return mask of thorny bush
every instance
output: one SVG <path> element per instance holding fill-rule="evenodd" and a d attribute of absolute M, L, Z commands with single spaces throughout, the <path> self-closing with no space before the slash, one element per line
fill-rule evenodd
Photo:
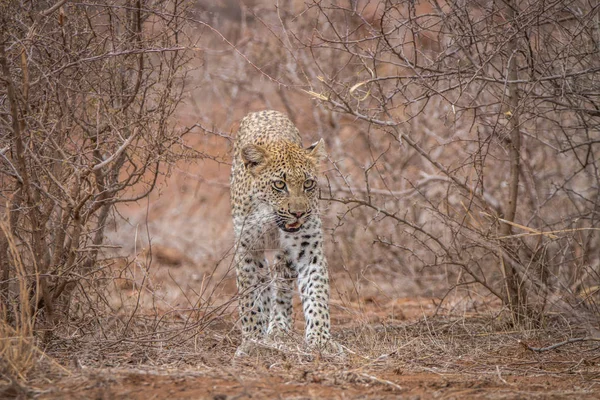
<path fill-rule="evenodd" d="M 117 204 L 136 201 L 147 196 L 171 163 L 186 153 L 182 130 L 176 128 L 171 120 L 182 99 L 190 54 L 185 51 L 189 40 L 182 17 L 187 3 L 179 0 L 152 2 L 125 0 L 77 2 L 9 0 L 0 4 L 0 192 L 0 293 L 3 323 L 34 325 L 48 334 L 64 328 L 82 334 L 98 321 L 99 310 L 107 303 L 103 300 L 104 272 L 110 261 L 105 254 L 105 231 Z M 28 312 L 29 322 L 18 318 L 23 312 Z"/>

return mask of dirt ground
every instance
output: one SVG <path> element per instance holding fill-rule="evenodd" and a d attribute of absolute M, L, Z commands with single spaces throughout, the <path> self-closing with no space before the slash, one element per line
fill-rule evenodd
<path fill-rule="evenodd" d="M 574 376 L 567 378 L 546 374 L 523 377 L 511 376 L 501 377 L 460 374 L 416 373 L 375 377 L 366 373 L 348 371 L 345 376 L 338 371 L 328 372 L 315 376 L 308 371 L 301 371 L 302 376 L 296 377 L 275 372 L 271 374 L 264 373 L 256 375 L 246 372 L 236 376 L 232 373 L 220 375 L 194 372 L 142 371 L 113 370 L 96 372 L 71 378 L 58 388 L 47 389 L 38 398 L 89 399 L 162 399 L 170 398 L 193 399 L 239 399 L 252 398 L 311 399 L 384 399 L 405 398 L 410 399 L 433 398 L 455 399 L 464 398 L 488 398 L 493 399 L 526 398 L 557 399 L 577 397 L 583 399 L 599 398 L 593 382 Z"/>
<path fill-rule="evenodd" d="M 337 341 L 346 347 L 346 357 L 338 358 L 298 350 L 261 353 L 244 358 L 234 358 L 239 332 L 234 329 L 234 322 L 226 318 L 184 342 L 169 341 L 159 345 L 149 345 L 141 341 L 109 345 L 79 344 L 77 352 L 65 343 L 62 350 L 51 355 L 70 372 L 61 371 L 54 377 L 50 374 L 32 381 L 29 387 L 7 386 L 0 394 L 0 398 L 81 399 L 291 399 L 419 399 L 436 398 L 451 399 L 474 398 L 499 399 L 558 399 L 567 398 L 596 399 L 600 390 L 600 352 L 596 342 L 573 343 L 544 353 L 533 352 L 526 347 L 546 346 L 563 340 L 558 333 L 564 329 L 536 331 L 508 330 L 501 316 L 433 316 L 437 308 L 431 299 L 406 298 L 393 300 L 375 299 L 354 310 L 334 305 L 334 334 Z M 403 309 L 402 315 L 392 320 L 399 307 Z"/>

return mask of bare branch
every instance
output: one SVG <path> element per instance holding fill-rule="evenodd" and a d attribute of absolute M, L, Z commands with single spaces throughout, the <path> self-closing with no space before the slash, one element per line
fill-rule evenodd
<path fill-rule="evenodd" d="M 517 342 L 527 349 L 533 352 L 540 353 L 553 350 L 566 345 L 574 343 L 591 341 L 600 342 L 600 337 L 582 337 L 578 338 L 573 338 L 545 347 L 533 347 L 521 340 Z"/>
<path fill-rule="evenodd" d="M 59 1 L 49 8 L 45 10 L 40 13 L 43 17 L 46 17 L 50 15 L 64 5 L 68 0 L 61 0 Z"/>
<path fill-rule="evenodd" d="M 132 142 L 137 136 L 139 131 L 140 131 L 139 127 L 135 127 L 132 133 L 121 145 L 115 152 L 103 161 L 93 166 L 92 168 L 93 172 L 101 169 L 113 161 L 120 156 L 123 151 L 127 149 Z"/>

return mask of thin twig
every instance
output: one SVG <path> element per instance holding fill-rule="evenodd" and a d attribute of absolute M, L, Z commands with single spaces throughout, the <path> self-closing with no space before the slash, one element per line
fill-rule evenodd
<path fill-rule="evenodd" d="M 133 132 L 112 155 L 103 161 L 97 164 L 92 168 L 94 171 L 98 170 L 102 168 L 111 162 L 115 159 L 130 145 L 133 140 L 137 135 L 140 130 L 136 127 Z"/>
<path fill-rule="evenodd" d="M 382 384 L 390 386 L 398 390 L 402 391 L 403 389 L 401 386 L 393 382 L 364 373 L 359 373 L 359 375 L 372 381 Z"/>
<path fill-rule="evenodd" d="M 61 0 L 49 8 L 45 10 L 40 13 L 42 16 L 46 17 L 50 15 L 55 11 L 65 4 L 68 0 Z"/>
<path fill-rule="evenodd" d="M 551 345 L 546 347 L 542 347 L 538 348 L 530 346 L 526 343 L 520 340 L 517 342 L 529 350 L 535 352 L 540 353 L 556 349 L 565 345 L 579 342 L 594 341 L 600 342 L 600 337 L 582 337 L 578 338 L 573 338 Z"/>

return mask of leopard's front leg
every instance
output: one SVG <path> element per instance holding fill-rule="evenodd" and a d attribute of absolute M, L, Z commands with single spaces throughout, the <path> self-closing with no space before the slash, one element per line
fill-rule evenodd
<path fill-rule="evenodd" d="M 327 262 L 322 254 L 307 257 L 303 264 L 299 264 L 299 278 L 298 283 L 302 302 L 306 325 L 305 330 L 305 336 L 306 342 L 310 345 L 321 346 L 330 340 L 330 318 L 329 301 L 330 293 Z"/>
<path fill-rule="evenodd" d="M 330 341 L 330 319 L 329 302 L 330 292 L 327 262 L 323 250 L 323 239 L 321 229 L 321 221 L 315 217 L 311 222 L 307 223 L 305 229 L 294 234 L 285 234 L 282 238 L 282 243 L 287 251 L 291 266 L 298 274 L 298 282 L 305 320 L 305 338 L 307 343 L 312 346 L 321 347 Z"/>
<path fill-rule="evenodd" d="M 267 263 L 264 256 L 264 240 L 261 230 L 254 228 L 248 228 L 234 219 L 234 226 L 236 230 L 236 251 L 234 259 L 238 292 L 239 311 L 242 328 L 242 334 L 243 340 L 260 337 L 266 334 L 268 319 L 270 312 L 270 301 L 271 297 L 270 276 Z"/>
<path fill-rule="evenodd" d="M 295 266 L 289 258 L 289 251 L 285 250 L 277 255 L 273 268 L 272 296 L 271 303 L 271 312 L 268 330 L 268 335 L 276 335 L 276 334 L 290 331 L 292 327 L 292 301 L 294 285 L 298 274 Z"/>
<path fill-rule="evenodd" d="M 266 332 L 269 313 L 270 315 L 270 302 L 271 292 L 269 282 L 268 268 L 264 259 L 261 255 L 256 252 L 250 252 L 236 258 L 237 281 L 240 317 L 242 326 L 242 335 L 244 339 L 263 336 Z"/>

